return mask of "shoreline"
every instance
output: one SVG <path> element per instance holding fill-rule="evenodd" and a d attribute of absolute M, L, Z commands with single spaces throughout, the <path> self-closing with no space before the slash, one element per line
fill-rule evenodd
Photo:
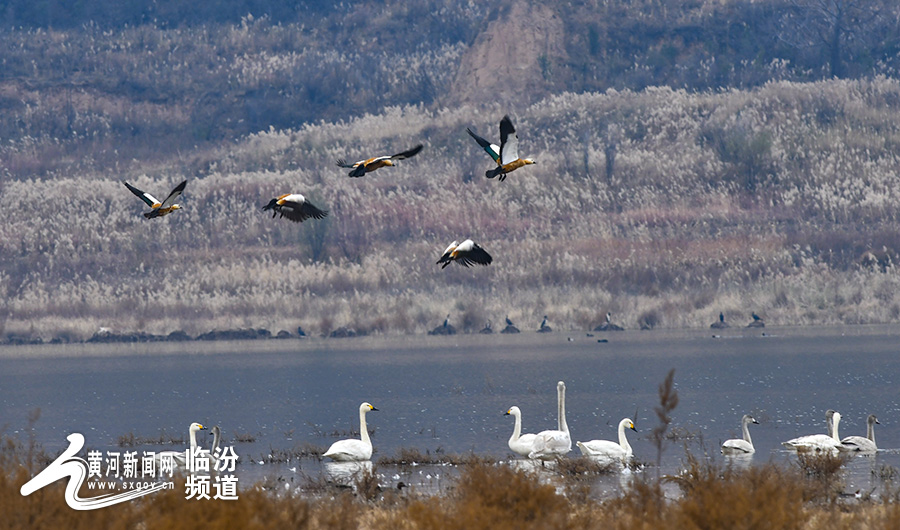
<path fill-rule="evenodd" d="M 414 334 L 404 335 L 370 335 L 337 339 L 324 337 L 309 337 L 285 339 L 201 340 L 95 343 L 87 342 L 26 344 L 0 344 L 0 359 L 95 358 L 99 357 L 205 355 L 236 354 L 248 352 L 270 354 L 290 352 L 303 353 L 406 351 L 439 348 L 465 348 L 488 344 L 509 348 L 536 343 L 551 344 L 557 342 L 567 345 L 593 345 L 599 348 L 621 342 L 629 343 L 695 340 L 719 340 L 786 339 L 818 336 L 849 337 L 900 337 L 900 324 L 866 324 L 864 325 L 796 326 L 768 327 L 764 328 L 688 329 L 629 330 L 613 332 L 597 332 L 581 330 L 567 330 L 542 333 L 525 331 L 518 334 L 506 335 L 497 333 L 489 335 L 473 333 L 438 336 Z"/>

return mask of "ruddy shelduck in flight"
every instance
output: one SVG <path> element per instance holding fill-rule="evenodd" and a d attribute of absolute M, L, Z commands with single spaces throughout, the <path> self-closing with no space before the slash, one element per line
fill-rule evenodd
<path fill-rule="evenodd" d="M 397 161 L 413 157 L 423 149 L 423 145 L 419 144 L 411 149 L 391 156 L 383 156 L 375 157 L 349 164 L 343 159 L 338 159 L 336 164 L 340 167 L 353 169 L 349 173 L 349 177 L 362 177 L 367 173 L 386 166 L 395 166 L 394 161 Z"/>
<path fill-rule="evenodd" d="M 328 211 L 319 209 L 308 201 L 302 194 L 285 194 L 273 199 L 263 207 L 264 211 L 269 210 L 273 210 L 273 218 L 279 214 L 283 217 L 295 222 L 301 222 L 309 218 L 322 219 L 328 215 Z"/>
<path fill-rule="evenodd" d="M 450 263 L 454 261 L 462 266 L 467 267 L 472 264 L 489 265 L 492 261 L 492 257 L 481 247 L 469 238 L 461 243 L 455 241 L 448 246 L 441 257 L 436 263 L 442 265 L 442 269 L 447 267 Z"/>
<path fill-rule="evenodd" d="M 146 218 L 150 219 L 163 216 L 181 208 L 181 206 L 175 202 L 185 189 L 187 180 L 184 180 L 173 189 L 164 201 L 161 202 L 148 193 L 144 192 L 124 181 L 124 185 L 135 195 L 145 202 L 152 210 L 143 214 Z"/>
<path fill-rule="evenodd" d="M 504 180 L 507 174 L 525 165 L 535 164 L 536 162 L 530 158 L 520 159 L 518 153 L 518 138 L 511 120 L 508 116 L 504 116 L 500 123 L 500 130 L 501 142 L 499 156 L 498 167 L 488 171 L 484 174 L 488 178 L 499 177 L 500 182 Z M 491 154 L 487 147 L 485 150 Z"/>

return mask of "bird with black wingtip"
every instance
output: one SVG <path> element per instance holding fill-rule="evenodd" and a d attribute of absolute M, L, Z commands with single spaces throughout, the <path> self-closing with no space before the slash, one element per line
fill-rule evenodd
<path fill-rule="evenodd" d="M 301 194 L 297 193 L 293 194 L 284 194 L 272 199 L 263 207 L 263 211 L 272 210 L 273 212 L 272 218 L 280 214 L 282 218 L 286 218 L 294 222 L 302 222 L 307 219 L 311 218 L 316 219 L 324 219 L 328 214 L 328 210 L 322 210 L 312 204 Z"/>
<path fill-rule="evenodd" d="M 519 158 L 518 149 L 518 137 L 511 120 L 508 115 L 503 117 L 500 123 L 500 130 L 501 142 L 499 156 L 499 167 L 486 171 L 485 176 L 488 178 L 498 177 L 499 182 L 505 180 L 507 174 L 523 166 L 537 163 L 532 158 Z"/>
<path fill-rule="evenodd" d="M 173 189 L 164 201 L 159 201 L 150 194 L 139 189 L 131 185 L 124 180 L 123 183 L 129 191 L 146 203 L 152 210 L 143 214 L 147 219 L 151 219 L 164 216 L 174 211 L 183 208 L 175 202 L 185 189 L 187 181 L 185 179 Z"/>
<path fill-rule="evenodd" d="M 348 175 L 355 178 L 361 177 L 368 173 L 387 166 L 396 166 L 395 161 L 407 159 L 416 155 L 423 149 L 423 145 L 419 144 L 411 149 L 392 155 L 373 157 L 350 164 L 343 159 L 336 160 L 339 167 L 351 169 Z"/>

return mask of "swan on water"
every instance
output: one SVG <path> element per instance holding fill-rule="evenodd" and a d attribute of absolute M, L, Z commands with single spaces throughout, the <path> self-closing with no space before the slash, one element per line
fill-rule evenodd
<path fill-rule="evenodd" d="M 867 419 L 867 437 L 855 436 L 848 436 L 841 440 L 841 444 L 838 449 L 842 451 L 867 452 L 873 452 L 877 451 L 877 447 L 874 434 L 874 425 L 880 423 L 874 414 L 870 414 Z"/>
<path fill-rule="evenodd" d="M 155 459 L 158 467 L 164 457 L 171 459 L 176 467 L 186 467 L 187 463 L 185 456 L 185 451 L 163 451 L 155 454 Z M 192 455 L 195 453 L 198 446 L 196 436 L 197 432 L 207 429 L 202 424 L 194 422 L 190 425 L 189 430 L 190 450 Z"/>
<path fill-rule="evenodd" d="M 528 457 L 532 459 L 538 458 L 544 460 L 554 459 L 567 453 L 571 450 L 571 439 L 565 416 L 565 385 L 563 381 L 559 381 L 557 385 L 558 399 L 558 429 L 542 431 L 536 435 L 530 451 Z"/>
<path fill-rule="evenodd" d="M 599 457 L 624 461 L 632 457 L 632 449 L 626 437 L 625 428 L 636 431 L 633 421 L 628 418 L 624 418 L 619 422 L 618 429 L 618 443 L 606 440 L 593 440 L 585 442 L 575 442 L 584 456 L 595 457 Z"/>
<path fill-rule="evenodd" d="M 753 445 L 749 431 L 749 423 L 758 424 L 759 422 L 750 415 L 746 414 L 741 419 L 743 439 L 730 439 L 725 441 L 722 445 L 721 452 L 726 455 L 734 455 L 755 453 L 755 449 Z"/>
<path fill-rule="evenodd" d="M 826 413 L 826 419 L 829 435 L 821 434 L 803 436 L 784 442 L 783 445 L 791 449 L 802 451 L 836 451 L 841 442 L 838 434 L 839 430 L 840 414 L 830 409 Z"/>
<path fill-rule="evenodd" d="M 373 447 L 369 437 L 366 421 L 366 413 L 370 411 L 375 411 L 379 410 L 367 402 L 363 402 L 359 408 L 360 430 L 361 439 L 350 439 L 340 440 L 332 444 L 330 448 L 325 452 L 323 456 L 328 457 L 336 461 L 346 462 L 353 461 L 366 461 L 370 459 L 373 451 Z"/>
<path fill-rule="evenodd" d="M 513 406 L 503 415 L 512 415 L 515 419 L 514 431 L 508 442 L 509 448 L 514 452 L 522 456 L 528 457 L 533 445 L 536 434 L 521 434 L 521 411 L 517 406 Z"/>
<path fill-rule="evenodd" d="M 213 440 L 211 445 L 210 452 L 211 455 L 215 453 L 217 449 L 219 449 L 221 437 L 221 432 L 220 427 L 217 425 L 211 428 L 210 431 L 213 436 Z"/>

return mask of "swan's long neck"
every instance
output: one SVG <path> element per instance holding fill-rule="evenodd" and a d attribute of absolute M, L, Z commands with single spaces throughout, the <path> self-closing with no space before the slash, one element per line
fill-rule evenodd
<path fill-rule="evenodd" d="M 839 424 L 841 417 L 839 413 L 835 413 L 832 419 L 833 431 L 832 436 L 836 441 L 840 442 L 839 431 Z"/>
<path fill-rule="evenodd" d="M 747 442 L 752 445 L 752 442 L 749 430 L 749 425 L 751 422 L 749 418 L 745 418 L 742 422 L 743 439 Z"/>
<path fill-rule="evenodd" d="M 626 437 L 625 430 L 627 421 L 622 420 L 619 425 L 618 432 L 619 444 L 627 453 L 631 453 L 632 449 Z"/>
<path fill-rule="evenodd" d="M 360 429 L 361 441 L 368 445 L 371 445 L 369 434 L 367 429 L 366 418 L 366 409 L 361 407 L 359 412 L 360 422 Z"/>
<path fill-rule="evenodd" d="M 196 437 L 196 433 L 197 431 L 193 428 L 189 429 L 190 446 L 192 453 L 196 450 L 197 444 Z"/>
<path fill-rule="evenodd" d="M 521 413 L 518 411 L 514 411 L 513 414 L 515 418 L 514 430 L 512 435 L 509 441 L 512 443 L 516 441 L 520 438 L 521 434 Z"/>
<path fill-rule="evenodd" d="M 873 418 L 868 419 L 867 430 L 867 438 L 874 443 L 875 443 L 874 427 L 875 422 Z"/>
<path fill-rule="evenodd" d="M 561 385 L 558 389 L 558 430 L 564 432 L 569 436 L 569 431 L 566 420 L 565 415 L 565 387 Z"/>
<path fill-rule="evenodd" d="M 214 430 L 213 433 L 213 441 L 210 452 L 211 454 L 215 453 L 218 448 L 219 448 L 220 442 L 220 433 L 218 430 Z"/>

